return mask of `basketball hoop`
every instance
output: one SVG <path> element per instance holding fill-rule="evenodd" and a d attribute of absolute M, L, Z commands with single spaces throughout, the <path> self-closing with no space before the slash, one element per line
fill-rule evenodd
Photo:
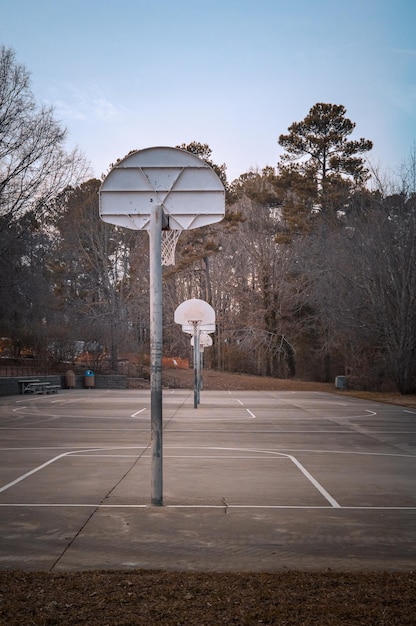
<path fill-rule="evenodd" d="M 175 255 L 176 245 L 179 237 L 182 231 L 178 229 L 171 229 L 167 230 L 162 230 L 161 249 L 161 253 L 162 265 L 168 266 L 175 264 Z"/>
<path fill-rule="evenodd" d="M 114 166 L 101 185 L 99 193 L 99 204 L 100 216 L 103 221 L 121 227 L 137 230 L 149 230 L 150 338 L 151 370 L 150 384 L 151 395 L 151 501 L 153 505 L 163 506 L 162 459 L 163 455 L 162 438 L 163 427 L 162 420 L 162 352 L 163 348 L 162 327 L 162 265 L 172 265 L 175 261 L 175 249 L 181 230 L 190 230 L 221 221 L 225 213 L 225 189 L 220 179 L 211 167 L 197 156 L 185 150 L 166 147 L 157 147 L 132 152 Z M 197 317 L 191 312 L 182 320 L 174 320 L 181 324 L 205 320 L 198 314 L 201 307 L 197 307 Z M 170 230 L 163 231 L 164 217 L 168 219 Z M 215 312 L 214 317 L 206 322 L 215 322 Z"/>

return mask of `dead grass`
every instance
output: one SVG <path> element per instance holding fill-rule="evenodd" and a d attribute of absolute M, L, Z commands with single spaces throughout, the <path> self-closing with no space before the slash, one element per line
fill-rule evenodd
<path fill-rule="evenodd" d="M 416 408 L 416 395 L 401 395 L 398 393 L 375 392 L 357 391 L 345 391 L 344 394 L 359 398 L 362 398 L 378 402 L 382 402 L 406 407 L 411 407 Z"/>
<path fill-rule="evenodd" d="M 243 390 L 266 391 L 320 391 L 389 403 L 403 406 L 416 408 L 416 395 L 403 396 L 396 392 L 373 392 L 348 390 L 344 391 L 335 389 L 335 383 L 323 383 L 290 379 L 280 379 L 268 377 L 261 377 L 235 373 L 222 372 L 213 370 L 203 370 L 204 390 Z M 193 369 L 177 369 L 169 368 L 163 370 L 170 379 L 175 379 L 185 388 L 193 388 Z"/>
<path fill-rule="evenodd" d="M 416 574 L 412 572 L 341 573 L 328 571 L 317 573 L 291 571 L 275 573 L 197 573 L 136 570 L 132 571 L 96 571 L 58 574 L 43 572 L 0 572 L 0 626 L 128 626 L 162 624 L 168 626 L 204 626 L 220 624 L 294 626 L 414 626 L 416 622 Z M 338 392 L 332 384 L 282 380 L 210 371 L 204 371 L 204 389 L 274 391 L 285 390 L 328 391 L 416 408 L 416 397 L 348 391 Z M 192 370 L 167 370 L 168 375 L 178 378 L 182 386 L 193 388 L 193 374 Z"/>

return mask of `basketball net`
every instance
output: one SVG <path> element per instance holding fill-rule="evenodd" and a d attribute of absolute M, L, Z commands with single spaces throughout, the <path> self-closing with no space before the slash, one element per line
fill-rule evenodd
<path fill-rule="evenodd" d="M 175 264 L 175 255 L 176 245 L 181 232 L 182 230 L 170 229 L 168 230 L 162 230 L 161 249 L 161 253 L 162 265 L 168 266 Z"/>

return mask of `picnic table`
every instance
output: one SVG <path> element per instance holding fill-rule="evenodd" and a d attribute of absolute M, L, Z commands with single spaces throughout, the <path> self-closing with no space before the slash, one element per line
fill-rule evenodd
<path fill-rule="evenodd" d="M 22 394 L 26 393 L 28 385 L 29 385 L 40 382 L 39 381 L 39 379 L 21 379 L 23 380 L 18 380 L 18 382 L 21 394 Z"/>
<path fill-rule="evenodd" d="M 49 382 L 42 382 L 38 380 L 33 380 L 29 381 L 19 381 L 19 383 L 22 383 L 22 393 L 31 393 L 35 394 L 52 393 L 56 393 L 60 389 L 60 385 L 53 385 Z"/>

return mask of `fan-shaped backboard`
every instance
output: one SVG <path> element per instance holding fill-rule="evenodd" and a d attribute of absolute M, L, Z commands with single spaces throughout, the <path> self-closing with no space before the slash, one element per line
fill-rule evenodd
<path fill-rule="evenodd" d="M 225 192 L 222 182 L 212 168 L 199 157 L 185 150 L 168 147 L 155 147 L 141 150 L 130 154 L 114 166 L 102 183 L 99 194 L 100 200 L 100 216 L 103 221 L 135 230 L 149 229 L 151 207 L 155 204 L 161 205 L 171 229 L 188 230 L 223 220 L 225 210 Z"/>
<path fill-rule="evenodd" d="M 199 343 L 200 347 L 210 347 L 213 345 L 213 341 L 211 337 L 207 334 L 205 332 L 201 332 L 199 336 Z M 191 346 L 194 346 L 195 341 L 195 337 L 193 335 L 191 338 Z"/>
<path fill-rule="evenodd" d="M 215 311 L 207 302 L 200 299 L 193 298 L 185 301 L 180 304 L 175 311 L 174 318 L 175 323 L 185 326 L 194 324 L 203 325 L 215 324 Z"/>

